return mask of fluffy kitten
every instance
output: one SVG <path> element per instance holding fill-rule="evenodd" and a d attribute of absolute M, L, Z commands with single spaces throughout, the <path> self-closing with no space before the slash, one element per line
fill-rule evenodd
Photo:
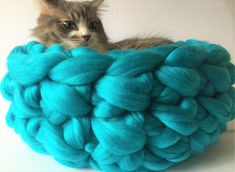
<path fill-rule="evenodd" d="M 74 48 L 82 45 L 87 46 L 98 51 L 103 52 L 114 49 L 139 49 L 151 47 L 163 44 L 168 44 L 173 42 L 169 40 L 162 38 L 152 38 L 138 39 L 140 38 L 128 39 L 114 43 L 109 42 L 104 29 L 101 21 L 99 17 L 99 12 L 100 6 L 104 0 L 94 0 L 90 1 L 74 2 L 62 0 L 39 0 L 40 4 L 40 15 L 38 19 L 38 24 L 33 30 L 33 35 L 37 37 L 39 41 L 48 46 L 54 43 L 58 43 L 68 49 Z"/>

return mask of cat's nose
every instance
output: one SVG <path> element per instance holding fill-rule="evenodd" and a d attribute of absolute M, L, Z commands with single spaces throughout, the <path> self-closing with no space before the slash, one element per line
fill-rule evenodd
<path fill-rule="evenodd" d="M 83 35 L 82 37 L 85 41 L 89 41 L 89 40 L 91 36 L 92 35 Z"/>

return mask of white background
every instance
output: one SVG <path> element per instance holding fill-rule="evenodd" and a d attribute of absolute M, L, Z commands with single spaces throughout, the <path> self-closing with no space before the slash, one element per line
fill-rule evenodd
<path fill-rule="evenodd" d="M 170 38 L 174 40 L 184 40 L 190 38 L 195 38 L 221 44 L 227 49 L 234 58 L 235 56 L 235 0 L 106 0 L 107 12 L 103 13 L 102 17 L 107 33 L 112 41 L 115 41 L 134 36 L 147 36 L 162 35 Z M 6 126 L 5 121 L 5 117 L 9 104 L 0 95 L 0 172 L 40 172 L 49 172 L 53 171 L 64 172 L 78 171 L 59 165 L 49 157 L 43 156 L 35 153 L 28 148 L 13 131 Z M 0 79 L 6 72 L 6 68 L 5 64 L 7 55 L 12 48 L 19 44 L 23 44 L 32 39 L 30 36 L 30 30 L 35 25 L 38 14 L 38 8 L 36 0 L 0 0 Z M 235 134 L 234 135 L 235 126 L 234 122 L 230 126 L 228 132 L 223 135 L 219 143 L 211 148 L 204 154 L 190 160 L 183 164 L 172 169 L 169 171 L 196 171 L 200 172 L 219 171 L 230 172 L 235 171 L 235 154 L 234 150 Z M 235 58 L 232 59 L 235 63 Z"/>

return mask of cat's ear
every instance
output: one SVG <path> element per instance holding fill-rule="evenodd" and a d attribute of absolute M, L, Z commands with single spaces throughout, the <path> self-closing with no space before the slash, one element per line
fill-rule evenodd
<path fill-rule="evenodd" d="M 104 1 L 105 0 L 93 0 L 91 3 L 92 6 L 98 9 L 100 6 Z"/>
<path fill-rule="evenodd" d="M 41 13 L 44 14 L 51 15 L 55 13 L 55 12 L 64 0 L 39 0 L 40 8 Z"/>

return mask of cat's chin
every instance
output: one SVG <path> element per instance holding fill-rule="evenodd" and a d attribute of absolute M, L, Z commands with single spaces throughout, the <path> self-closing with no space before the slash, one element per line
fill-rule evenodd
<path fill-rule="evenodd" d="M 80 43 L 77 42 L 65 41 L 60 44 L 64 47 L 64 48 L 68 50 L 83 46 L 88 46 L 84 43 L 78 42 Z"/>
<path fill-rule="evenodd" d="M 85 47 L 87 47 L 95 50 L 101 52 L 106 52 L 108 49 L 102 44 L 98 44 L 90 42 L 89 41 L 85 43 L 80 43 L 80 42 L 78 43 L 69 41 L 65 41 L 62 43 L 61 44 L 64 48 L 68 50 L 84 46 Z"/>
<path fill-rule="evenodd" d="M 86 46 L 88 47 L 102 53 L 104 53 L 108 51 L 108 48 L 104 46 L 106 45 L 101 44 L 90 44 Z"/>

